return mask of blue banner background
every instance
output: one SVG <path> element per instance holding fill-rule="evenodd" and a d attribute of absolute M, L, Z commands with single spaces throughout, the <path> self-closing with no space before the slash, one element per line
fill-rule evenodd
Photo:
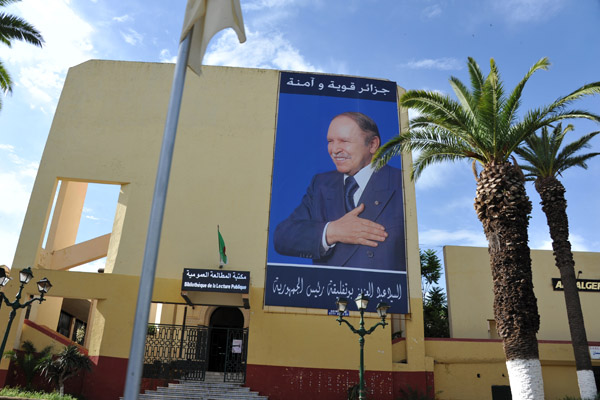
<path fill-rule="evenodd" d="M 406 289 L 406 274 L 336 267 L 332 268 L 313 266 L 310 259 L 280 255 L 274 250 L 273 239 L 275 227 L 290 215 L 300 202 L 315 174 L 336 169 L 327 151 L 327 130 L 332 119 L 338 114 L 349 111 L 361 112 L 372 118 L 378 126 L 382 145 L 400 132 L 399 128 L 396 87 L 395 82 L 361 78 L 326 75 L 290 73 L 282 72 L 281 75 L 270 209 L 265 305 L 332 309 L 335 305 L 336 295 L 321 296 L 317 298 L 304 295 L 283 296 L 268 290 L 279 282 L 290 287 L 295 286 L 300 278 L 306 284 L 327 284 L 341 280 L 355 290 L 368 289 L 369 284 L 381 290 L 399 286 L 402 291 L 402 298 L 386 302 L 392 305 L 391 313 L 408 313 L 408 297 Z M 401 169 L 401 160 L 396 156 L 388 165 Z M 398 260 L 398 271 L 406 271 L 406 260 Z M 377 301 L 373 300 L 369 308 L 373 312 Z M 303 268 L 281 266 L 290 265 L 307 265 Z M 327 87 L 332 83 L 341 89 Z M 319 91 L 319 83 L 323 83 L 323 89 Z M 354 84 L 355 90 L 347 90 Z M 347 89 L 343 91 L 344 84 Z"/>

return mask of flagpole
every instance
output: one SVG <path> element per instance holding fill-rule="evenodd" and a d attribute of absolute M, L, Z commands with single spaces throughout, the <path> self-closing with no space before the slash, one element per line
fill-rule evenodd
<path fill-rule="evenodd" d="M 134 400 L 138 398 L 140 387 L 146 336 L 153 290 L 158 253 L 167 192 L 176 134 L 190 49 L 192 29 L 181 42 L 179 47 L 164 131 L 155 184 L 141 274 L 128 364 L 124 396 L 124 400 Z"/>

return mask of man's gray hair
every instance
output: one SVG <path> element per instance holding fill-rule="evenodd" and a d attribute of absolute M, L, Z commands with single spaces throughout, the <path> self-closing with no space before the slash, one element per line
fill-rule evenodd
<path fill-rule="evenodd" d="M 340 114 L 333 118 L 334 119 L 343 116 L 347 117 L 353 120 L 366 135 L 365 142 L 368 145 L 373 138 L 377 137 L 381 142 L 379 131 L 376 123 L 368 116 L 362 113 L 358 112 L 353 112 L 349 111 Z"/>

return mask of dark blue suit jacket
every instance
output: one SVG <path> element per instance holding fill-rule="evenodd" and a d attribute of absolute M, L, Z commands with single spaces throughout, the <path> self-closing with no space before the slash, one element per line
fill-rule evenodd
<path fill-rule="evenodd" d="M 327 222 L 339 219 L 346 213 L 343 196 L 343 174 L 333 171 L 315 175 L 301 203 L 290 216 L 277 226 L 274 235 L 274 247 L 279 254 L 312 259 L 314 264 L 337 266 L 347 266 L 372 269 L 399 270 L 406 271 L 402 181 L 401 170 L 391 167 L 385 166 L 372 175 L 357 204 L 365 203 L 365 208 L 359 217 L 375 221 L 385 227 L 388 237 L 376 247 L 338 243 L 325 254 L 321 256 L 321 243 L 323 230 Z"/>

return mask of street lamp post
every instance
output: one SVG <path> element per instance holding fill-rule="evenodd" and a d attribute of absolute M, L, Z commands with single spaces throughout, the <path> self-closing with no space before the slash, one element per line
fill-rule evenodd
<path fill-rule="evenodd" d="M 33 277 L 33 275 L 30 267 L 27 267 L 19 272 L 19 279 L 21 284 L 18 292 L 13 302 L 10 302 L 4 293 L 0 291 L 0 307 L 3 300 L 7 306 L 12 308 L 2 343 L 0 346 L 0 358 L 3 354 L 12 323 L 16 315 L 16 311 L 21 308 L 25 308 L 35 301 L 39 301 L 41 303 L 46 300 L 44 296 L 50 289 L 52 286 L 50 282 L 46 277 L 37 282 L 38 290 L 41 293 L 40 297 L 33 298 L 22 304 L 19 301 L 24 287 Z M 0 286 L 4 287 L 11 278 L 6 276 L 6 271 L 2 268 L 0 268 Z"/>
<path fill-rule="evenodd" d="M 367 330 L 364 327 L 364 313 L 367 307 L 370 298 L 361 294 L 354 300 L 360 313 L 360 329 L 355 329 L 347 320 L 343 319 L 343 314 L 346 310 L 348 302 L 347 298 L 338 298 L 336 302 L 339 317 L 335 320 L 341 325 L 343 321 L 352 332 L 359 335 L 360 354 L 359 385 L 359 400 L 365 400 L 366 398 L 364 379 L 364 336 L 371 334 L 378 326 L 382 326 L 382 328 L 389 324 L 385 321 L 387 314 L 387 310 L 391 307 L 387 304 L 381 301 L 376 307 L 378 315 L 381 317 L 381 322 L 379 322 Z"/>

